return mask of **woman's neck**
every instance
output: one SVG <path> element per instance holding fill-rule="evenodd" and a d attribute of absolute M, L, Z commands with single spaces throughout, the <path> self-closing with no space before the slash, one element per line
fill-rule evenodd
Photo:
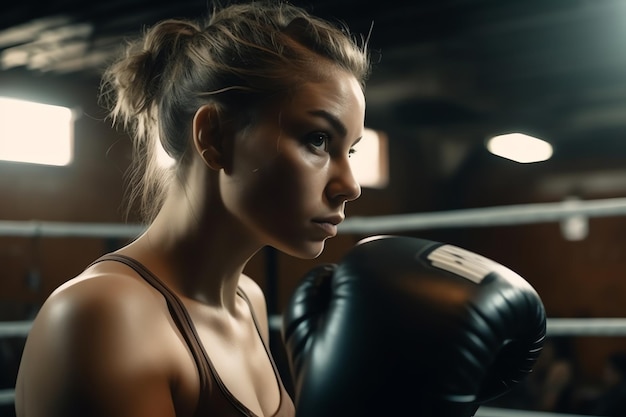
<path fill-rule="evenodd" d="M 220 192 L 217 188 L 207 186 L 206 182 L 194 186 L 192 181 L 185 189 L 179 184 L 173 184 L 158 215 L 142 236 L 120 251 L 138 259 L 181 295 L 211 305 L 233 308 L 239 279 L 248 261 L 262 246 L 251 238 L 236 220 L 224 208 L 218 195 L 210 195 L 211 188 L 214 193 Z"/>

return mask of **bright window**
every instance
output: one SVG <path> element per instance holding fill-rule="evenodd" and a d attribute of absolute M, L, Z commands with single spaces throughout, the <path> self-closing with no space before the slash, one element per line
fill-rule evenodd
<path fill-rule="evenodd" d="M 73 117 L 72 112 L 69 108 L 26 101 L 10 98 L 0 97 L 0 160 L 18 162 L 60 166 L 68 165 L 73 160 Z"/>
<path fill-rule="evenodd" d="M 352 169 L 357 180 L 362 187 L 371 188 L 382 188 L 386 187 L 389 181 L 388 162 L 388 149 L 387 136 L 382 132 L 366 128 L 363 136 L 361 140 L 355 147 L 356 152 L 351 159 Z"/>

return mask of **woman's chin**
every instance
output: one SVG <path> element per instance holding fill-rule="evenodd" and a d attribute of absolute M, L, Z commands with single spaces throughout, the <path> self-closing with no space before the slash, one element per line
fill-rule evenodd
<path fill-rule="evenodd" d="M 284 253 L 293 257 L 305 260 L 310 260 L 318 258 L 322 253 L 325 247 L 325 240 L 321 241 L 309 242 L 303 245 L 298 247 L 284 248 L 275 248 Z"/>

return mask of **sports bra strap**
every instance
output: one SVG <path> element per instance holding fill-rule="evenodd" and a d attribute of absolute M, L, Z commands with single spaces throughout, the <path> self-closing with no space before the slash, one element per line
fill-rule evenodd
<path fill-rule="evenodd" d="M 137 261 L 124 255 L 111 253 L 103 256 L 94 261 L 90 266 L 96 263 L 109 260 L 121 262 L 134 270 L 146 281 L 156 289 L 164 296 L 169 310 L 177 326 L 190 349 L 199 372 L 200 386 L 200 391 L 199 403 L 197 409 L 203 409 L 205 408 L 203 403 L 207 401 L 208 397 L 205 393 L 213 387 L 209 386 L 211 382 L 209 365 L 204 358 L 207 357 L 198 335 L 190 317 L 180 298 L 165 285 L 159 278 Z"/>
<path fill-rule="evenodd" d="M 209 393 L 213 392 L 213 384 L 216 384 L 229 402 L 233 406 L 243 415 L 249 417 L 257 416 L 250 410 L 229 391 L 217 373 L 202 343 L 191 318 L 181 299 L 154 274 L 138 261 L 130 257 L 116 253 L 110 253 L 100 257 L 88 266 L 104 261 L 115 261 L 123 263 L 135 271 L 149 284 L 162 294 L 165 299 L 170 313 L 177 327 L 188 345 L 198 370 L 200 383 L 199 397 L 195 415 L 200 416 L 210 413 L 210 397 Z M 274 417 L 294 415 L 293 405 L 282 383 L 278 369 L 270 352 L 270 348 L 263 337 L 257 316 L 249 298 L 239 286 L 236 292 L 247 304 L 251 313 L 253 321 L 262 343 L 268 355 L 281 391 L 279 407 Z"/>

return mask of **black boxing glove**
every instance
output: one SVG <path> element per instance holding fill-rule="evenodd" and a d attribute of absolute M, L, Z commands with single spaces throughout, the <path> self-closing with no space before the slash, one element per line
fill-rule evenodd
<path fill-rule="evenodd" d="M 381 236 L 364 240 L 355 246 L 338 265 L 323 265 L 310 272 L 296 290 L 284 312 L 282 334 L 294 383 L 297 417 L 404 416 L 437 417 L 471 417 L 480 405 L 506 393 L 530 373 L 543 345 L 546 328 L 545 310 L 539 296 L 529 283 L 509 269 L 489 259 L 451 245 L 409 237 Z"/>

